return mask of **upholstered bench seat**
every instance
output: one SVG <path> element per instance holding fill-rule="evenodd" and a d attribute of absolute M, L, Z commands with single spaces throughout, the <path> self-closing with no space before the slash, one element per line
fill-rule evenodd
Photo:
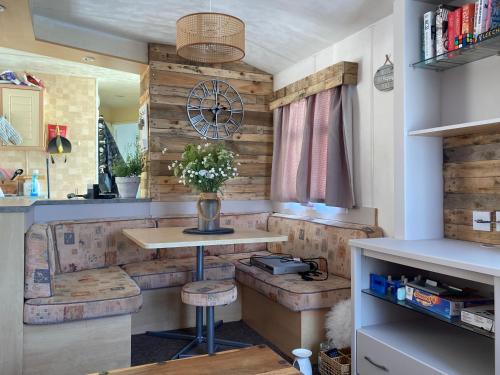
<path fill-rule="evenodd" d="M 139 286 L 143 290 L 182 286 L 195 280 L 196 258 L 179 258 L 177 259 L 166 259 L 140 262 L 128 264 L 122 267 L 132 278 Z M 206 280 L 219 280 L 234 279 L 235 275 L 235 268 L 232 263 L 215 256 L 206 256 L 204 259 L 204 275 Z"/>
<path fill-rule="evenodd" d="M 266 296 L 270 299 L 280 304 L 293 311 L 303 311 L 324 308 L 328 308 L 335 305 L 338 301 L 350 298 L 350 280 L 330 274 L 327 280 L 323 281 L 304 281 L 299 274 L 273 275 L 268 272 L 256 267 L 249 265 L 249 257 L 253 255 L 269 255 L 273 253 L 262 251 L 259 252 L 222 255 L 218 256 L 234 263 L 236 270 L 236 278 L 240 283 L 253 289 Z"/>
<path fill-rule="evenodd" d="M 54 275 L 54 288 L 52 297 L 40 297 L 26 300 L 24 308 L 24 323 L 29 324 L 49 324 L 96 318 L 133 313 L 138 311 L 142 304 L 142 295 L 138 286 L 120 267 L 112 266 L 113 267 L 95 269 L 59 274 Z"/>

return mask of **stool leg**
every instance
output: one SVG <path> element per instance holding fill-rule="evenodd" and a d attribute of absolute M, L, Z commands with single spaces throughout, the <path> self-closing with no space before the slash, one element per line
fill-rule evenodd
<path fill-rule="evenodd" d="M 215 326 L 214 317 L 214 306 L 209 306 L 207 307 L 206 308 L 206 314 L 207 336 L 207 350 L 209 355 L 213 355 L 215 351 L 214 336 L 214 324 Z"/>

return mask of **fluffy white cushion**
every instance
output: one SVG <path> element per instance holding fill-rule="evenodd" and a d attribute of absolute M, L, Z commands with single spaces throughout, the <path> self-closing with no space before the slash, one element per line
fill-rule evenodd
<path fill-rule="evenodd" d="M 337 348 L 345 348 L 351 346 L 352 324 L 352 309 L 351 298 L 337 303 L 326 316 L 326 325 L 327 337 L 330 343 L 334 345 Z"/>

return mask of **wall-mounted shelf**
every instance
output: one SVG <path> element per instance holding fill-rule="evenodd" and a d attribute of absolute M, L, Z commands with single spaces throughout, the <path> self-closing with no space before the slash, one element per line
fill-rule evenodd
<path fill-rule="evenodd" d="M 438 71 L 443 71 L 496 55 L 500 54 L 500 28 L 497 28 L 486 33 L 480 34 L 478 38 L 479 41 L 471 45 L 439 55 L 438 56 L 411 64 L 412 67 L 417 68 L 428 69 Z"/>
<path fill-rule="evenodd" d="M 500 132 L 500 118 L 496 118 L 494 119 L 484 120 L 465 123 L 442 126 L 419 130 L 412 131 L 408 132 L 410 136 L 444 137 L 474 134 L 496 133 Z"/>

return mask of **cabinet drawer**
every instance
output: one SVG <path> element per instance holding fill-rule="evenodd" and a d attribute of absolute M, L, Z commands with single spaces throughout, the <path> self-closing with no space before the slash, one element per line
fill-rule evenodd
<path fill-rule="evenodd" d="M 434 369 L 383 343 L 368 335 L 361 331 L 357 331 L 356 355 L 357 373 L 360 375 L 424 375 L 443 375 L 443 373 Z"/>

